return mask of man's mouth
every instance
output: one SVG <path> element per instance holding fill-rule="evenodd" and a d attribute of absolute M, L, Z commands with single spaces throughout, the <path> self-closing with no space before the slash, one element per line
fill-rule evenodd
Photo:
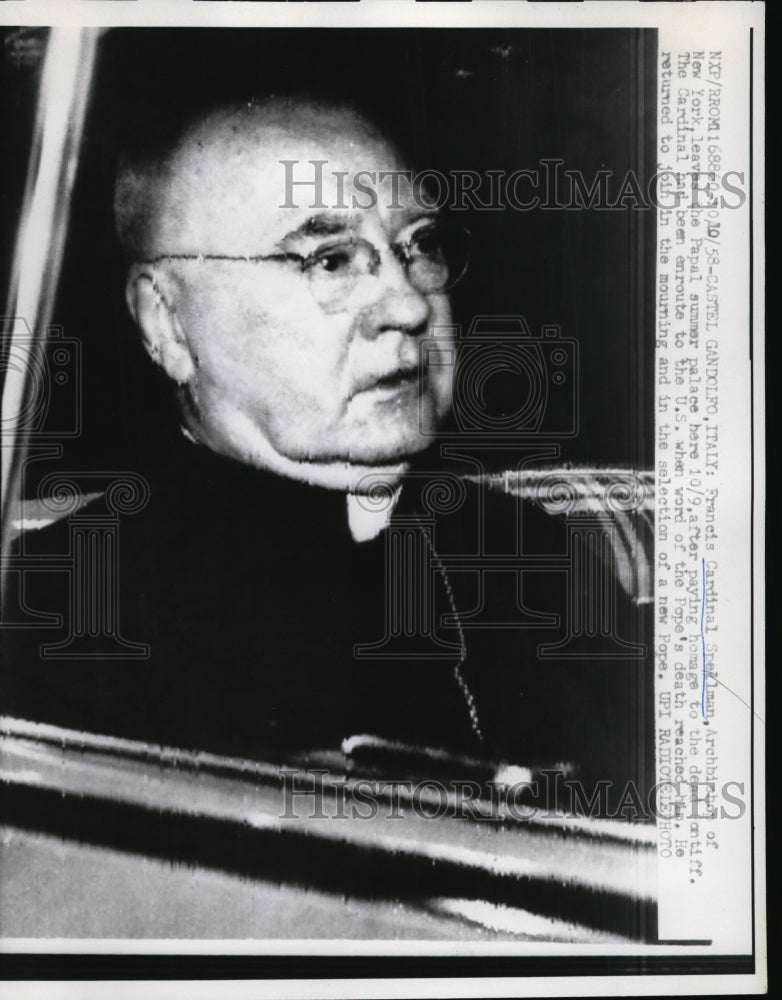
<path fill-rule="evenodd" d="M 377 391 L 391 394 L 395 392 L 414 388 L 418 389 L 425 376 L 420 367 L 415 366 L 410 368 L 399 369 L 381 376 L 373 376 L 360 383 L 357 392 Z"/>

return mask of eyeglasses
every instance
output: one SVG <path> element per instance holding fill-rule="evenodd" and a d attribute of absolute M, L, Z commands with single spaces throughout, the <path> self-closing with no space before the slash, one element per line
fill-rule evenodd
<path fill-rule="evenodd" d="M 239 256 L 212 254 L 170 254 L 160 255 L 146 263 L 156 263 L 168 260 L 210 260 L 247 263 L 274 262 L 293 264 L 307 281 L 312 295 L 327 314 L 347 310 L 349 299 L 359 281 L 367 276 L 378 276 L 383 262 L 383 254 L 373 243 L 357 237 L 327 239 L 307 255 L 285 252 L 267 255 Z M 420 226 L 403 242 L 390 245 L 389 250 L 402 266 L 411 285 L 422 294 L 442 293 L 453 287 L 463 276 L 469 264 L 469 230 L 440 221 Z"/>

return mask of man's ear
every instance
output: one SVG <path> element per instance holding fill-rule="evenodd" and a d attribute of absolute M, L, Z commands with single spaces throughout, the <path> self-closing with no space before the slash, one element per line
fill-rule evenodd
<path fill-rule="evenodd" d="M 180 385 L 186 384 L 192 377 L 195 367 L 188 343 L 176 312 L 162 290 L 153 270 L 146 264 L 132 264 L 126 284 L 126 300 L 131 314 L 141 333 L 144 346 L 153 361 L 165 371 L 170 378 Z"/>

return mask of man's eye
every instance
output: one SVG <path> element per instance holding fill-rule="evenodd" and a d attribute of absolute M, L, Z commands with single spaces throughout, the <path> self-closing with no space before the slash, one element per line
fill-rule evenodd
<path fill-rule="evenodd" d="M 424 257 L 430 259 L 438 259 L 442 257 L 443 253 L 443 240 L 439 227 L 434 226 L 430 226 L 417 231 L 412 237 L 410 241 L 410 251 L 413 257 Z"/>
<path fill-rule="evenodd" d="M 302 269 L 311 272 L 330 274 L 338 274 L 348 270 L 352 267 L 355 255 L 355 249 L 351 246 L 342 245 L 340 246 L 324 248 L 309 255 L 302 264 Z"/>

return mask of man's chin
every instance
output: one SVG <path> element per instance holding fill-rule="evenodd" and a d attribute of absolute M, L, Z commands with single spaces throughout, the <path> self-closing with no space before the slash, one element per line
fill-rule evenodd
<path fill-rule="evenodd" d="M 422 434 L 418 426 L 393 429 L 392 433 L 382 433 L 380 428 L 376 426 L 370 429 L 366 428 L 357 429 L 346 435 L 319 442 L 308 448 L 302 446 L 302 442 L 289 442 L 289 447 L 278 449 L 291 460 L 315 464 L 339 464 L 380 468 L 403 464 L 432 445 L 434 435 Z"/>
<path fill-rule="evenodd" d="M 365 441 L 340 447 L 314 449 L 305 452 L 298 448 L 288 450 L 287 457 L 290 461 L 305 463 L 309 465 L 348 465 L 382 469 L 406 464 L 432 444 L 431 439 L 417 435 L 408 439 L 391 442 L 387 441 L 375 443 Z"/>
<path fill-rule="evenodd" d="M 414 443 L 401 444 L 395 448 L 382 447 L 375 449 L 365 447 L 343 451 L 330 452 L 319 455 L 302 456 L 298 461 L 321 465 L 341 465 L 380 470 L 404 467 L 426 448 L 428 443 L 419 439 Z"/>
<path fill-rule="evenodd" d="M 432 438 L 424 435 L 416 428 L 417 432 L 375 442 L 365 440 L 358 443 L 346 451 L 344 460 L 356 465 L 365 465 L 371 467 L 384 467 L 408 462 L 428 447 L 432 442 Z"/>

